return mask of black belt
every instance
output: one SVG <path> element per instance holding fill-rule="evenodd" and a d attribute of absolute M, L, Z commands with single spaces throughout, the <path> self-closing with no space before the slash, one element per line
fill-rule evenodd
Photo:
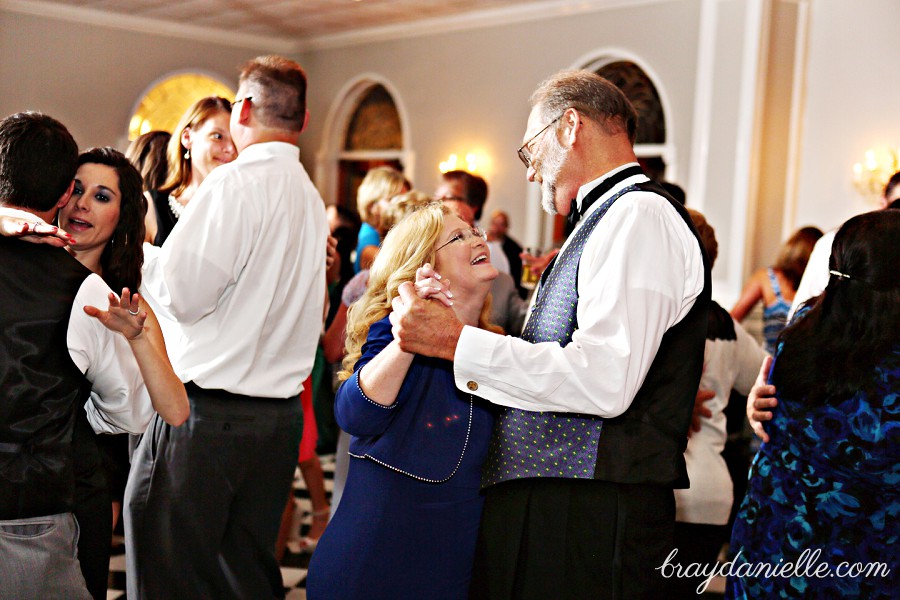
<path fill-rule="evenodd" d="M 218 399 L 255 402 L 264 401 L 297 401 L 297 395 L 287 398 L 270 397 L 258 396 L 249 396 L 230 392 L 226 390 L 203 388 L 199 386 L 192 381 L 183 384 L 188 395 L 204 395 Z"/>

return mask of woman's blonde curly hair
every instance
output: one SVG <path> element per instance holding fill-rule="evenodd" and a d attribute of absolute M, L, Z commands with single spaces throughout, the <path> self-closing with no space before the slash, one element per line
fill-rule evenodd
<path fill-rule="evenodd" d="M 342 382 L 353 374 L 355 364 L 359 359 L 371 325 L 387 316 L 392 311 L 391 302 L 398 294 L 398 288 L 403 282 L 415 282 L 416 270 L 427 263 L 434 264 L 436 244 L 442 231 L 445 216 L 455 213 L 438 201 L 432 201 L 413 210 L 394 225 L 383 241 L 382 246 L 371 268 L 367 289 L 361 298 L 348 309 L 346 336 L 346 355 L 343 361 L 343 369 L 338 376 Z M 479 317 L 479 327 L 495 331 L 500 329 L 489 324 L 491 312 L 491 298 L 489 293 Z"/>

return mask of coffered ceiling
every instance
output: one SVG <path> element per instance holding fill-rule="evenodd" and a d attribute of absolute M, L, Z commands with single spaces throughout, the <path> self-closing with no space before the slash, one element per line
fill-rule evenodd
<path fill-rule="evenodd" d="M 299 50 L 310 47 L 351 43 L 359 37 L 416 35 L 419 29 L 429 32 L 520 20 L 530 20 L 562 13 L 582 12 L 642 0 L 589 0 L 573 1 L 551 0 L 0 0 L 0 8 L 38 15 L 136 30 L 184 36 L 199 32 L 206 40 L 221 36 L 223 41 L 237 45 L 266 43 L 274 49 Z"/>

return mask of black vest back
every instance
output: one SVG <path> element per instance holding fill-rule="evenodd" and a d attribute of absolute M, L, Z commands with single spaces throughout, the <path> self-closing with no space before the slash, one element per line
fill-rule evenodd
<path fill-rule="evenodd" d="M 62 249 L 0 237 L 0 519 L 18 519 L 70 511 L 73 488 L 71 444 L 74 418 L 89 396 L 90 384 L 71 359 L 67 344 L 67 333 L 71 311 L 78 289 L 91 272 Z"/>
<path fill-rule="evenodd" d="M 638 183 L 639 188 L 656 193 L 666 198 L 688 226 L 700 246 L 704 265 L 704 287 L 687 315 L 665 333 L 645 380 L 628 410 L 618 417 L 605 420 L 598 448 L 595 478 L 622 483 L 648 483 L 687 488 L 688 482 L 684 456 L 694 401 L 701 377 L 708 321 L 707 313 L 711 296 L 711 278 L 708 258 L 698 234 L 686 209 L 655 182 Z"/>

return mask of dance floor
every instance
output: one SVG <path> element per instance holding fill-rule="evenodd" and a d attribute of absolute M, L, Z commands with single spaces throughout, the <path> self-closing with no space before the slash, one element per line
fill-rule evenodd
<path fill-rule="evenodd" d="M 307 533 L 312 520 L 312 509 L 308 494 L 298 469 L 295 474 L 294 491 L 297 508 L 295 515 L 295 523 L 292 529 L 294 533 L 293 539 L 288 541 L 286 552 L 281 564 L 281 569 L 287 600 L 306 600 L 305 583 L 310 555 L 299 552 L 299 538 Z M 110 584 L 107 596 L 108 600 L 126 598 L 125 589 L 125 558 L 123 546 L 118 546 L 113 552 L 110 567 Z M 333 487 L 334 459 L 333 455 L 321 457 L 325 480 L 326 493 L 330 499 Z M 705 600 L 712 600 L 723 597 L 724 579 L 716 577 L 712 582 L 706 593 L 701 596 Z"/>
<path fill-rule="evenodd" d="M 293 538 L 288 541 L 286 552 L 281 564 L 281 569 L 287 600 L 306 600 L 305 582 L 310 555 L 300 552 L 299 540 L 308 530 L 312 520 L 312 509 L 308 494 L 298 469 L 295 473 L 294 484 L 294 492 L 297 509 L 295 513 L 295 523 L 292 528 Z M 107 594 L 107 600 L 121 600 L 126 598 L 125 587 L 125 562 L 124 545 L 114 548 L 110 564 L 110 582 Z M 321 457 L 325 480 L 326 492 L 330 500 L 333 485 L 334 461 L 333 455 Z"/>

